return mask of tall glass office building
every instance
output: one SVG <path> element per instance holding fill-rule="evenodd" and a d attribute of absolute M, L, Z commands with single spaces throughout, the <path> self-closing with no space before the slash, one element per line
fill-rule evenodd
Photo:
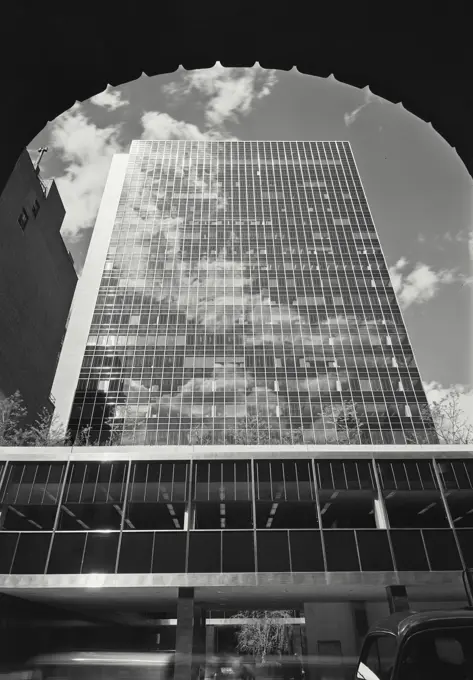
<path fill-rule="evenodd" d="M 53 384 L 57 415 L 76 432 L 90 426 L 92 444 L 118 440 L 118 446 L 87 446 L 87 437 L 71 447 L 0 449 L 0 620 L 2 649 L 10 655 L 19 639 L 25 659 L 45 650 L 44 631 L 53 630 L 46 649 L 126 649 L 132 637 L 141 651 L 176 649 L 181 660 L 204 648 L 207 659 L 226 648 L 225 617 L 239 611 L 286 609 L 296 612 L 292 653 L 353 659 L 369 626 L 397 607 L 395 584 L 405 590 L 414 610 L 463 602 L 462 569 L 473 568 L 473 453 L 470 445 L 437 445 L 417 369 L 349 145 L 344 142 L 235 142 L 141 141 L 113 159 Z M 47 625 L 46 603 L 69 611 L 70 624 Z M 107 636 L 93 617 L 120 624 Z M 184 673 L 176 666 L 175 680 L 194 677 Z M 5 603 L 5 593 L 20 597 Z M 20 615 L 19 598 L 28 605 Z"/>
<path fill-rule="evenodd" d="M 69 422 L 72 432 L 91 427 L 91 440 L 105 442 L 112 436 L 120 444 L 179 445 L 185 444 L 436 443 L 425 394 L 349 142 L 134 141 L 130 150 L 117 211 L 108 218 L 114 222 Z"/>

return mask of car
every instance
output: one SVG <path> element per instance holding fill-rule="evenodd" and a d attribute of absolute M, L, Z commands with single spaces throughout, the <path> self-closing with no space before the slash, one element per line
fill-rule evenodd
<path fill-rule="evenodd" d="M 38 656 L 29 661 L 22 672 L 23 679 L 8 676 L 8 680 L 172 680 L 174 669 L 175 656 L 174 652 L 143 653 L 139 652 L 88 652 L 75 651 L 71 652 Z M 29 672 L 29 677 L 24 676 Z"/>
<path fill-rule="evenodd" d="M 360 680 L 473 680 L 473 611 L 469 608 L 465 610 L 432 611 L 420 612 L 406 611 L 396 613 L 374 625 L 368 633 L 363 644 L 355 677 Z"/>

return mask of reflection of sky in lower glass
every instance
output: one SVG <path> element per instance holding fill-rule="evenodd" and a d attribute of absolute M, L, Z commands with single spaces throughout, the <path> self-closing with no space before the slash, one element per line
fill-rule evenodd
<path fill-rule="evenodd" d="M 348 147 L 342 143 L 240 143 L 160 142 L 159 151 L 147 163 L 144 158 L 158 142 L 136 143 L 132 151 L 87 348 L 96 359 L 84 361 L 71 420 L 72 427 L 89 424 L 98 432 L 109 415 L 125 427 L 121 443 L 187 443 L 195 440 L 196 432 L 214 434 L 215 443 L 222 441 L 222 431 L 249 428 L 296 434 L 295 441 L 336 441 L 335 422 L 342 401 L 355 401 L 379 431 L 388 411 L 392 417 L 385 430 L 397 429 L 396 441 L 402 441 L 402 426 L 424 432 L 424 426 L 405 419 L 424 408 L 425 400 L 383 258 Z M 370 439 L 390 443 L 389 436 L 376 434 Z M 201 149 L 200 163 L 188 162 Z M 314 160 L 339 162 L 316 166 Z M 376 301 L 378 295 L 384 296 L 383 310 Z M 359 232 L 371 237 L 371 243 L 361 239 Z M 359 239 L 344 239 L 356 231 Z"/>

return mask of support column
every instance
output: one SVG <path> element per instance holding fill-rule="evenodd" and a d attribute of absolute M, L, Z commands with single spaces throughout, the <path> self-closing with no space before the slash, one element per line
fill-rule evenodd
<path fill-rule="evenodd" d="M 292 662 L 291 675 L 294 680 L 303 680 L 304 672 L 307 672 L 304 666 L 303 656 L 302 627 L 301 625 L 294 625 L 292 628 Z"/>
<path fill-rule="evenodd" d="M 206 639 L 205 648 L 206 658 L 208 659 L 216 654 L 216 626 L 206 626 L 205 631 Z"/>
<path fill-rule="evenodd" d="M 197 676 L 200 664 L 205 665 L 205 616 L 201 609 L 194 606 L 194 588 L 179 588 L 177 610 L 176 645 L 176 657 L 174 673 L 174 680 L 193 680 Z"/>
<path fill-rule="evenodd" d="M 299 658 L 301 658 L 303 653 L 302 644 L 301 625 L 294 625 L 292 632 L 292 650 L 293 654 Z"/>
<path fill-rule="evenodd" d="M 214 677 L 216 669 L 214 661 L 217 653 L 217 626 L 205 626 L 205 657 L 206 661 L 205 674 L 205 679 L 209 680 Z"/>
<path fill-rule="evenodd" d="M 353 677 L 352 666 L 354 667 L 358 653 L 353 607 L 351 602 L 310 602 L 304 604 L 307 647 L 307 655 L 317 657 L 327 655 L 335 657 L 341 654 L 340 663 L 335 658 L 333 665 L 322 666 L 318 668 L 313 664 L 309 664 L 309 680 L 344 680 L 349 677 Z"/>
<path fill-rule="evenodd" d="M 354 618 L 356 642 L 356 649 L 358 655 L 369 628 L 368 615 L 364 601 L 352 601 L 352 609 Z"/>
<path fill-rule="evenodd" d="M 193 677 L 197 677 L 200 668 L 201 669 L 202 677 L 206 666 L 206 622 L 205 611 L 199 607 L 194 609 L 194 635 L 193 644 L 194 666 Z"/>

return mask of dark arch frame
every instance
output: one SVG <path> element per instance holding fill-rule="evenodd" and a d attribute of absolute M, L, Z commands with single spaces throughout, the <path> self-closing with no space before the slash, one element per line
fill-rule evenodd
<path fill-rule="evenodd" d="M 274 7 L 242 6 L 222 1 L 217 5 L 158 3 L 97 3 L 93 10 L 81 8 L 81 3 L 45 3 L 17 0 L 3 12 L 0 33 L 0 62 L 4 71 L 0 125 L 4 135 L 0 157 L 0 192 L 21 151 L 46 124 L 75 103 L 104 90 L 108 83 L 114 86 L 137 79 L 145 72 L 149 76 L 173 72 L 181 65 L 188 69 L 209 68 L 219 61 L 225 66 L 251 66 L 258 61 L 262 67 L 287 70 L 295 66 L 303 73 L 323 77 L 332 75 L 341 82 L 360 88 L 368 86 L 372 92 L 394 103 L 401 103 L 409 111 L 432 126 L 455 149 L 468 170 L 473 176 L 473 91 L 470 79 L 473 56 L 466 18 L 455 5 L 433 20 L 431 14 L 424 14 L 415 25 L 412 9 L 405 15 L 398 9 L 401 26 L 395 26 L 395 13 L 379 19 L 362 15 L 359 6 L 348 15 L 346 8 L 337 4 L 331 17 L 321 5 L 301 13 L 296 6 L 279 10 Z"/>

